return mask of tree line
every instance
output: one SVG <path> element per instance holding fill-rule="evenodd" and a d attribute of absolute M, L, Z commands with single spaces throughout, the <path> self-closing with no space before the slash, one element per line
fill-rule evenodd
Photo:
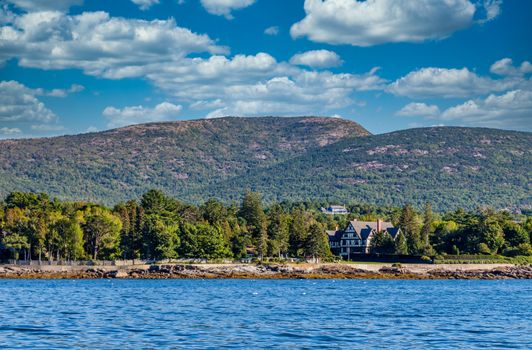
<path fill-rule="evenodd" d="M 383 254 L 433 255 L 442 254 L 483 254 L 532 255 L 530 238 L 532 227 L 532 218 L 528 216 L 517 219 L 508 213 L 486 209 L 470 212 L 459 210 L 447 213 L 434 213 L 428 203 L 420 214 L 410 205 L 400 208 L 387 208 L 364 205 L 352 205 L 348 216 L 322 214 L 312 203 L 275 203 L 265 206 L 259 193 L 246 192 L 240 203 L 226 204 L 212 197 L 199 206 L 184 203 L 157 190 L 149 190 L 140 199 L 120 203 L 111 208 L 88 202 L 64 202 L 42 193 L 12 192 L 0 204 L 0 257 L 4 259 L 65 260 L 92 260 L 139 259 L 156 260 L 173 258 L 196 259 L 241 259 L 251 255 L 260 258 L 310 257 L 314 259 L 332 259 L 326 229 L 344 228 L 351 219 L 375 221 L 379 218 L 389 220 L 400 227 L 403 233 L 395 241 L 385 232 L 378 233 L 372 241 L 371 252 Z"/>

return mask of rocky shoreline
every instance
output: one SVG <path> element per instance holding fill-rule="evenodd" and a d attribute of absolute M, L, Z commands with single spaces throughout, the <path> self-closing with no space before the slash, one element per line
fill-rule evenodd
<path fill-rule="evenodd" d="M 342 264 L 276 264 L 272 265 L 250 264 L 169 264 L 165 265 L 142 265 L 121 267 L 111 266 L 43 266 L 0 265 L 0 279 L 91 279 L 112 278 L 135 279 L 291 279 L 532 279 L 532 266 L 502 265 L 469 266 L 463 265 L 417 265 L 395 266 L 383 264 L 368 265 Z"/>

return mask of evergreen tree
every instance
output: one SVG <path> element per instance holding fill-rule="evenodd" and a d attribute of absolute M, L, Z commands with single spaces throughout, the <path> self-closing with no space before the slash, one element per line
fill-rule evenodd
<path fill-rule="evenodd" d="M 268 241 L 267 232 L 267 226 L 266 217 L 262 206 L 262 202 L 260 194 L 248 191 L 245 195 L 243 199 L 239 213 L 239 216 L 243 218 L 250 233 L 258 253 L 261 258 L 267 253 L 267 245 Z"/>
<path fill-rule="evenodd" d="M 132 200 L 122 204 L 117 205 L 114 210 L 115 214 L 119 217 L 123 224 L 120 237 L 120 244 L 121 250 L 125 259 L 140 259 L 143 243 L 144 213 L 144 209 L 135 201 Z"/>
<path fill-rule="evenodd" d="M 380 254 L 393 254 L 395 251 L 395 245 L 394 241 L 392 237 L 388 232 L 384 231 L 376 232 L 370 242 L 370 252 Z"/>
<path fill-rule="evenodd" d="M 276 204 L 271 207 L 268 215 L 268 219 L 269 225 L 268 224 L 269 248 L 269 255 L 274 256 L 280 256 L 287 253 L 289 246 L 289 216 L 287 215 L 279 204 Z"/>
<path fill-rule="evenodd" d="M 304 252 L 306 256 L 312 256 L 313 262 L 319 263 L 320 259 L 328 257 L 331 255 L 327 235 L 323 226 L 317 223 L 313 223 L 309 229 L 309 233 L 304 246 Z"/>
<path fill-rule="evenodd" d="M 394 243 L 395 248 L 394 250 L 395 254 L 400 255 L 407 255 L 408 253 L 408 247 L 404 232 L 400 232 L 396 237 Z"/>
<path fill-rule="evenodd" d="M 422 251 L 423 245 L 420 236 L 419 226 L 417 222 L 416 214 L 413 208 L 409 203 L 403 207 L 399 220 L 399 226 L 405 235 L 409 254 L 414 255 L 419 255 Z"/>
<path fill-rule="evenodd" d="M 290 224 L 289 229 L 289 235 L 290 251 L 293 256 L 300 256 L 303 252 L 304 245 L 307 240 L 309 228 L 309 221 L 302 208 L 297 208 L 292 212 Z"/>
<path fill-rule="evenodd" d="M 208 199 L 200 208 L 204 220 L 210 223 L 208 224 L 214 225 L 219 224 L 225 220 L 228 215 L 227 210 L 221 202 L 213 198 Z"/>
<path fill-rule="evenodd" d="M 141 201 L 141 205 L 144 210 L 145 214 L 155 214 L 167 216 L 171 215 L 172 211 L 176 210 L 175 201 L 165 196 L 163 192 L 159 190 L 150 190 L 143 195 Z"/>
<path fill-rule="evenodd" d="M 421 250 L 423 255 L 432 255 L 433 251 L 430 242 L 430 236 L 432 231 L 433 217 L 432 207 L 430 203 L 426 203 L 424 207 L 423 223 L 420 234 L 421 245 L 422 249 Z"/>

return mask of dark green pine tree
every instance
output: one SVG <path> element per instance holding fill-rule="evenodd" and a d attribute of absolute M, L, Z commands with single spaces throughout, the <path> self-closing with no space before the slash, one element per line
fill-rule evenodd
<path fill-rule="evenodd" d="M 247 191 L 243 199 L 239 213 L 239 216 L 243 218 L 246 221 L 246 225 L 254 243 L 258 254 L 262 258 L 267 252 L 267 246 L 268 242 L 266 217 L 262 205 L 262 200 L 260 194 L 249 191 Z"/>
<path fill-rule="evenodd" d="M 408 253 L 408 247 L 405 235 L 402 231 L 401 233 L 400 233 L 396 236 L 394 244 L 395 244 L 395 254 L 402 255 L 407 255 Z"/>
<path fill-rule="evenodd" d="M 430 203 L 426 203 L 424 207 L 423 223 L 420 234 L 421 246 L 422 254 L 427 255 L 432 255 L 433 251 L 430 242 L 430 236 L 432 231 L 433 217 L 432 207 Z"/>
<path fill-rule="evenodd" d="M 296 208 L 292 213 L 291 217 L 291 221 L 289 227 L 289 249 L 290 253 L 294 256 L 300 256 L 303 252 L 303 248 L 308 236 L 308 223 L 309 221 L 302 208 Z"/>
<path fill-rule="evenodd" d="M 384 254 L 393 254 L 395 251 L 395 246 L 394 241 L 392 237 L 387 231 L 382 231 L 375 234 L 371 240 L 370 245 L 370 249 L 371 253 Z"/>
<path fill-rule="evenodd" d="M 422 242 L 421 242 L 419 226 L 417 222 L 416 214 L 413 208 L 409 203 L 403 207 L 399 220 L 399 226 L 405 235 L 408 249 L 408 253 L 412 255 L 418 255 L 422 253 Z"/>
<path fill-rule="evenodd" d="M 331 253 L 330 250 L 327 236 L 324 228 L 321 224 L 315 223 L 310 226 L 308 236 L 304 246 L 304 252 L 306 256 L 311 256 L 314 262 L 319 263 L 322 258 L 330 257 Z"/>
<path fill-rule="evenodd" d="M 270 209 L 268 215 L 268 235 L 269 239 L 268 252 L 271 256 L 280 256 L 287 253 L 289 246 L 289 216 L 287 215 L 279 204 L 274 204 Z"/>

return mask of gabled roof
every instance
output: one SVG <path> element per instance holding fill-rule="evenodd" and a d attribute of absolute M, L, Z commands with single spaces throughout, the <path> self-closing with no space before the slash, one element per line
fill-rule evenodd
<path fill-rule="evenodd" d="M 357 234 L 361 239 L 366 240 L 369 236 L 373 230 L 377 231 L 377 222 L 362 221 L 354 220 L 349 222 L 352 226 Z M 383 221 L 381 221 L 381 230 L 385 230 L 389 232 L 394 239 L 399 229 L 394 227 L 392 223 Z"/>
<path fill-rule="evenodd" d="M 353 227 L 355 234 L 361 239 L 366 241 L 372 232 L 376 232 L 377 228 L 377 222 L 360 221 L 355 220 L 348 222 Z M 386 231 L 395 239 L 400 230 L 398 227 L 394 227 L 392 223 L 388 222 L 381 221 L 381 229 Z M 339 241 L 345 232 L 345 230 L 327 230 L 326 232 L 328 236 L 330 241 Z"/>
<path fill-rule="evenodd" d="M 400 231 L 400 228 L 398 227 L 390 227 L 392 228 L 387 228 L 386 231 L 391 235 L 393 239 L 395 239 L 397 235 Z"/>
<path fill-rule="evenodd" d="M 329 238 L 329 240 L 333 240 L 335 241 L 339 240 L 341 236 L 343 233 L 343 231 L 341 230 L 333 231 L 335 230 L 326 230 L 326 232 Z"/>

